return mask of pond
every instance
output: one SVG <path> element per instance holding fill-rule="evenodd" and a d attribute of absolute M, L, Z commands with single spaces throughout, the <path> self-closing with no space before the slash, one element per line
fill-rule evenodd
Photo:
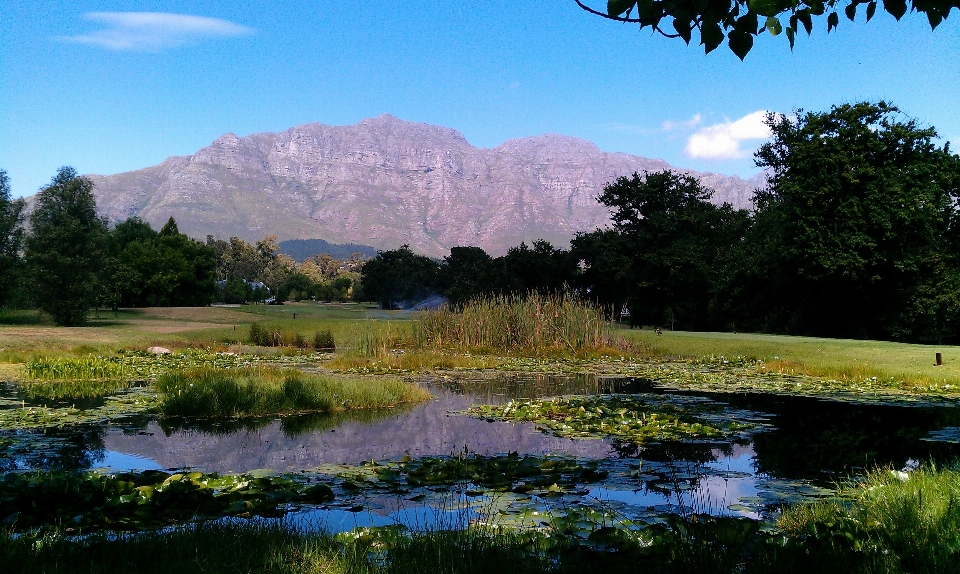
<path fill-rule="evenodd" d="M 305 475 L 329 482 L 337 496 L 333 503 L 296 511 L 293 518 L 321 524 L 332 531 L 400 523 L 412 528 L 455 525 L 478 519 L 535 524 L 544 517 L 596 523 L 611 520 L 635 523 L 657 521 L 666 513 L 699 513 L 772 519 L 783 505 L 832 493 L 834 484 L 869 467 L 909 468 L 923 462 L 951 462 L 960 455 L 960 407 L 887 405 L 764 394 L 711 394 L 667 391 L 648 380 L 630 378 L 504 374 L 420 377 L 418 381 L 429 388 L 435 400 L 398 410 L 222 423 L 216 426 L 176 425 L 147 416 L 130 417 L 104 425 L 89 424 L 36 431 L 0 434 L 0 470 L 35 469 L 187 469 L 221 473 L 268 471 Z M 466 415 L 464 411 L 476 404 L 502 405 L 512 400 L 563 395 L 615 395 L 749 424 L 749 428 L 723 439 L 638 444 L 610 439 L 572 439 L 541 432 L 536 423 L 513 423 Z M 440 481 L 451 461 L 465 461 L 475 467 L 469 474 Z M 498 484 L 498 475 L 530 476 L 534 477 Z M 7 395 L 0 408 L 11 408 L 15 402 Z"/>

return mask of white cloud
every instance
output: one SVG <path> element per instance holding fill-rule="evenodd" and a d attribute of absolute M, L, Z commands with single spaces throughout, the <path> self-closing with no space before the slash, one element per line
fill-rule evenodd
<path fill-rule="evenodd" d="M 696 128 L 702 122 L 702 118 L 701 114 L 697 113 L 688 120 L 679 122 L 668 120 L 663 122 L 661 127 L 663 131 L 672 131 L 676 129 L 685 129 L 690 130 Z"/>
<path fill-rule="evenodd" d="M 760 110 L 751 113 L 735 121 L 730 121 L 705 127 L 690 136 L 685 150 L 688 155 L 695 158 L 718 159 L 737 159 L 749 156 L 752 150 L 742 148 L 741 144 L 750 140 L 762 140 L 770 137 L 770 130 L 764 123 L 768 111 Z"/>
<path fill-rule="evenodd" d="M 103 24 L 105 28 L 86 34 L 58 38 L 65 41 L 95 45 L 118 51 L 149 51 L 153 52 L 194 43 L 204 39 L 243 36 L 255 33 L 254 29 L 221 19 L 179 14 L 152 12 L 90 12 L 83 15 L 84 19 Z"/>

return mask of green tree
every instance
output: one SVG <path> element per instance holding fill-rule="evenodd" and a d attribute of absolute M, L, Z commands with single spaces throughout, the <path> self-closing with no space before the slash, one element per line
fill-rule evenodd
<path fill-rule="evenodd" d="M 440 280 L 445 294 L 453 305 L 460 305 L 487 291 L 490 285 L 493 258 L 480 247 L 461 247 L 451 247 L 450 255 L 445 258 L 440 273 Z"/>
<path fill-rule="evenodd" d="M 422 299 L 437 289 L 440 264 L 428 257 L 413 253 L 407 244 L 398 249 L 379 252 L 375 258 L 364 263 L 361 272 L 362 292 L 368 300 L 379 302 L 383 308 L 395 308 L 399 302 L 414 302 Z"/>
<path fill-rule="evenodd" d="M 215 263 L 213 248 L 180 233 L 172 216 L 159 232 L 155 232 L 149 225 L 138 218 L 131 218 L 117 225 L 111 232 L 111 256 L 105 268 L 111 279 L 105 283 L 115 288 L 111 290 L 104 289 L 105 294 L 117 293 L 121 304 L 129 306 L 195 306 L 208 304 L 214 300 L 217 291 L 214 279 Z"/>
<path fill-rule="evenodd" d="M 728 204 L 717 206 L 709 202 L 714 191 L 703 187 L 696 178 L 667 170 L 628 178 L 622 177 L 605 188 L 597 200 L 611 208 L 614 230 L 620 237 L 596 237 L 604 242 L 599 251 L 615 247 L 629 255 L 628 268 L 619 272 L 619 286 L 612 287 L 617 294 L 627 291 L 632 324 L 673 325 L 685 329 L 704 329 L 713 322 L 712 303 L 720 278 L 722 266 L 732 247 L 740 241 L 748 226 L 748 213 L 743 210 L 735 210 Z M 617 257 L 610 261 L 599 260 L 600 266 L 608 268 L 624 266 L 626 262 Z M 600 257 L 611 257 L 607 252 Z"/>
<path fill-rule="evenodd" d="M 809 36 L 812 32 L 815 19 L 825 19 L 828 33 L 839 25 L 841 9 L 847 19 L 854 22 L 859 12 L 866 21 L 872 19 L 878 7 L 878 0 L 729 0 L 706 2 L 695 0 L 652 1 L 648 0 L 608 0 L 605 9 L 592 8 L 588 0 L 574 0 L 582 9 L 608 19 L 639 24 L 641 29 L 648 27 L 666 37 L 683 39 L 688 45 L 697 34 L 706 53 L 713 51 L 726 39 L 729 48 L 742 60 L 753 46 L 754 38 L 766 32 L 774 36 L 784 33 L 792 49 L 801 28 Z M 900 21 L 908 10 L 923 14 L 933 30 L 949 15 L 953 8 L 960 8 L 960 0 L 882 0 L 883 9 Z"/>
<path fill-rule="evenodd" d="M 8 176 L 5 170 L 0 169 L 0 309 L 5 304 L 12 287 L 19 275 L 20 252 L 22 244 L 23 234 L 22 224 L 23 222 L 24 200 L 12 200 Z"/>
<path fill-rule="evenodd" d="M 960 319 L 960 214 L 956 205 L 960 194 L 960 157 L 935 143 L 936 131 L 902 115 L 897 107 L 883 102 L 839 105 L 824 113 L 798 111 L 794 117 L 771 114 L 767 120 L 774 137 L 756 153 L 757 165 L 769 170 L 768 187 L 756 194 L 755 230 L 751 234 L 742 274 L 748 287 L 766 282 L 768 295 L 757 299 L 741 298 L 740 312 L 771 328 L 807 334 L 933 342 L 956 338 Z"/>
<path fill-rule="evenodd" d="M 73 326 L 85 324 L 89 310 L 95 301 L 98 288 L 98 276 L 105 257 L 107 230 L 106 221 L 97 215 L 95 199 L 93 195 L 94 183 L 87 178 L 80 177 L 72 167 L 62 167 L 48 185 L 37 194 L 35 210 L 30 214 L 30 233 L 25 240 L 25 263 L 35 302 L 40 309 L 48 313 L 58 325 Z"/>

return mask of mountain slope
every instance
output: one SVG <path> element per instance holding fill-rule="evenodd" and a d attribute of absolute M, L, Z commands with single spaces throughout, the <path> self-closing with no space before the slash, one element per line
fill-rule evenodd
<path fill-rule="evenodd" d="M 592 143 L 570 137 L 547 135 L 511 140 L 491 149 L 474 148 L 460 133 L 447 128 L 409 122 L 385 115 L 349 126 L 301 125 L 281 133 L 261 133 L 240 138 L 228 133 L 190 157 L 172 157 L 157 166 L 111 176 L 93 176 L 100 210 L 113 221 L 136 214 L 156 226 L 175 216 L 181 231 L 194 236 L 237 236 L 251 241 L 273 233 L 281 239 L 321 238 L 331 242 L 368 244 L 380 248 L 393 248 L 406 243 L 418 251 L 439 257 L 456 245 L 478 245 L 496 255 L 521 242 L 541 238 L 563 245 L 578 231 L 589 231 L 608 223 L 608 212 L 594 200 L 606 184 L 622 175 L 669 168 L 664 161 L 601 151 Z M 715 200 L 745 206 L 757 181 L 712 174 L 694 174 L 718 191 Z"/>

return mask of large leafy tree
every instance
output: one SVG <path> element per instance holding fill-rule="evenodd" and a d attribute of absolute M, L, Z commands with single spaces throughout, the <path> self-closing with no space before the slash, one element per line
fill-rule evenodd
<path fill-rule="evenodd" d="M 712 322 L 711 303 L 725 259 L 733 246 L 740 242 L 748 226 L 748 216 L 745 211 L 733 209 L 729 204 L 717 206 L 709 202 L 714 191 L 702 186 L 697 178 L 667 170 L 644 175 L 635 174 L 630 178 L 622 177 L 606 187 L 598 200 L 611 209 L 615 235 L 601 232 L 578 238 L 574 246 L 578 253 L 593 254 L 593 258 L 585 257 L 585 264 L 589 269 L 596 265 L 611 272 L 612 286 L 598 288 L 612 290 L 612 299 L 627 294 L 632 324 L 672 325 L 686 329 L 707 328 Z M 610 248 L 618 250 L 627 257 L 611 256 Z M 596 277 L 596 283 L 603 283 L 603 277 Z"/>
<path fill-rule="evenodd" d="M 48 313 L 58 325 L 73 326 L 85 324 L 89 310 L 96 300 L 100 270 L 105 260 L 107 229 L 105 220 L 98 216 L 93 192 L 94 184 L 89 178 L 80 177 L 72 167 L 62 167 L 56 174 L 49 185 L 37 194 L 35 208 L 30 217 L 30 233 L 25 240 L 25 263 L 35 302 L 40 309 Z"/>
<path fill-rule="evenodd" d="M 933 342 L 956 337 L 960 315 L 960 214 L 956 205 L 960 192 L 960 157 L 935 143 L 936 131 L 902 115 L 895 106 L 882 102 L 839 105 L 824 113 L 800 112 L 791 117 L 771 113 L 766 120 L 774 137 L 756 153 L 757 165 L 769 170 L 768 187 L 756 194 L 755 226 L 739 263 L 742 289 L 730 299 L 740 299 L 739 314 L 756 318 L 762 328 L 831 336 L 848 336 Z M 765 285 L 765 295 L 756 296 Z"/>
<path fill-rule="evenodd" d="M 711 52 L 726 40 L 729 48 L 742 60 L 751 49 L 756 36 L 766 33 L 776 36 L 784 33 L 792 49 L 797 35 L 801 30 L 811 35 L 815 20 L 825 20 L 828 33 L 840 24 L 841 13 L 852 22 L 859 16 L 868 21 L 873 18 L 879 6 L 899 20 L 910 10 L 925 15 L 932 29 L 936 28 L 954 8 L 960 8 L 960 0 L 881 0 L 807 0 L 608 0 L 605 7 L 594 8 L 589 0 L 574 0 L 582 9 L 608 19 L 639 24 L 641 29 L 648 27 L 664 36 L 681 39 L 689 44 L 697 35 L 706 53 Z"/>
<path fill-rule="evenodd" d="M 4 305 L 19 271 L 20 253 L 23 234 L 22 224 L 23 220 L 24 200 L 12 200 L 8 176 L 5 170 L 0 169 L 0 308 Z"/>
<path fill-rule="evenodd" d="M 206 305 L 215 298 L 216 288 L 214 279 L 215 267 L 214 251 L 212 247 L 180 233 L 174 219 L 170 218 L 159 233 L 155 231 L 147 223 L 135 217 L 118 224 L 110 233 L 111 256 L 104 269 L 109 278 L 104 283 L 102 293 L 113 294 L 117 303 L 126 306 L 189 306 Z"/>
<path fill-rule="evenodd" d="M 364 263 L 361 272 L 361 283 L 363 295 L 367 300 L 379 302 L 383 308 L 395 308 L 398 303 L 419 301 L 437 290 L 440 264 L 428 257 L 414 253 L 407 244 L 398 249 L 379 252 L 375 258 Z"/>

